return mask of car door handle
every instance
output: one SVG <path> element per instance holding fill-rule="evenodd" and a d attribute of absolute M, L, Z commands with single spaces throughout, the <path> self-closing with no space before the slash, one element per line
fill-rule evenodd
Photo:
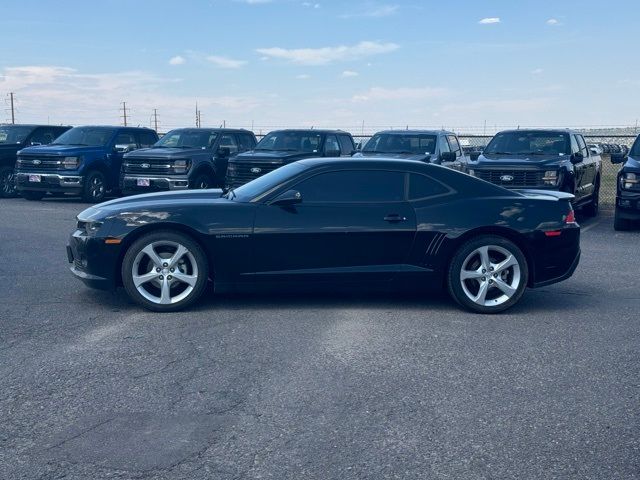
<path fill-rule="evenodd" d="M 398 214 L 389 214 L 384 217 L 384 220 L 388 222 L 395 223 L 408 220 L 407 219 L 407 218 Z"/>

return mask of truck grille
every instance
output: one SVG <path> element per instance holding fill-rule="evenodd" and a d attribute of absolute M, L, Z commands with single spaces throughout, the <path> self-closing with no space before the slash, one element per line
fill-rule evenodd
<path fill-rule="evenodd" d="M 544 186 L 544 172 L 537 170 L 475 170 L 475 176 L 491 183 L 509 188 L 536 187 Z"/>
<path fill-rule="evenodd" d="M 226 180 L 226 187 L 236 188 L 278 168 L 283 165 L 281 162 L 272 163 L 260 162 L 230 162 L 228 165 Z M 251 171 L 258 169 L 261 171 Z"/>
<path fill-rule="evenodd" d="M 32 155 L 20 155 L 17 162 L 17 171 L 24 172 L 33 172 L 54 171 L 63 169 L 62 164 L 63 158 L 58 156 Z"/>
<path fill-rule="evenodd" d="M 153 174 L 166 173 L 170 171 L 172 164 L 175 159 L 169 160 L 166 158 L 137 158 L 126 159 L 123 163 L 123 171 L 126 173 L 130 173 Z"/>

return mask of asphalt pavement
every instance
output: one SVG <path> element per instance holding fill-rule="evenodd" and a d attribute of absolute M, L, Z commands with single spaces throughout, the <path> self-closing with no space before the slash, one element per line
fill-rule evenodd
<path fill-rule="evenodd" d="M 69 274 L 65 251 L 66 240 L 83 205 L 67 198 L 39 202 L 0 199 L 0 479 L 90 479 L 113 478 L 180 479 L 450 479 L 640 478 L 640 232 L 614 233 L 610 211 L 593 220 L 583 221 L 582 260 L 574 276 L 563 283 L 527 292 L 516 308 L 495 317 L 463 313 L 447 296 L 365 295 L 262 295 L 211 297 L 189 311 L 169 314 L 148 313 L 130 302 L 122 290 L 114 293 L 89 290 Z"/>

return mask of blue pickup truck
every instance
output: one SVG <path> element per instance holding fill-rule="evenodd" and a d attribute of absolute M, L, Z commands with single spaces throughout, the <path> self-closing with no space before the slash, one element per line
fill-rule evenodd
<path fill-rule="evenodd" d="M 118 190 L 120 171 L 124 154 L 140 148 L 152 146 L 158 139 L 157 133 L 151 129 L 143 128 L 104 126 L 80 126 L 67 131 L 50 144 L 45 146 L 28 147 L 18 152 L 15 177 L 17 189 L 23 197 L 29 200 L 41 200 L 48 192 L 55 194 L 69 193 L 82 196 L 83 201 L 94 203 L 102 201 L 108 191 Z"/>

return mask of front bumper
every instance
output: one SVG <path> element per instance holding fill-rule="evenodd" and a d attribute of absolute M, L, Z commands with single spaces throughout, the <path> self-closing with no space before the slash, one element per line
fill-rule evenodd
<path fill-rule="evenodd" d="M 75 175 L 67 175 L 55 173 L 41 172 L 17 172 L 15 175 L 16 188 L 19 190 L 31 190 L 55 192 L 77 192 L 82 190 L 83 186 L 83 176 Z M 30 181 L 38 177 L 41 181 Z"/>
<path fill-rule="evenodd" d="M 148 176 L 138 175 L 140 176 L 125 175 L 121 180 L 121 190 L 124 192 L 131 192 L 140 193 L 167 190 L 185 190 L 189 188 L 189 180 L 187 175 L 182 175 L 173 177 L 161 176 Z M 149 186 L 140 186 L 138 180 L 148 180 Z"/>
<path fill-rule="evenodd" d="M 119 282 L 120 245 L 105 244 L 103 237 L 89 237 L 77 229 L 70 237 L 66 249 L 68 261 L 71 265 L 70 270 L 74 275 L 88 286 L 95 289 L 110 290 L 115 289 Z"/>
<path fill-rule="evenodd" d="M 618 217 L 627 220 L 640 220 L 640 192 L 632 192 L 619 189 L 616 199 L 616 209 Z"/>

